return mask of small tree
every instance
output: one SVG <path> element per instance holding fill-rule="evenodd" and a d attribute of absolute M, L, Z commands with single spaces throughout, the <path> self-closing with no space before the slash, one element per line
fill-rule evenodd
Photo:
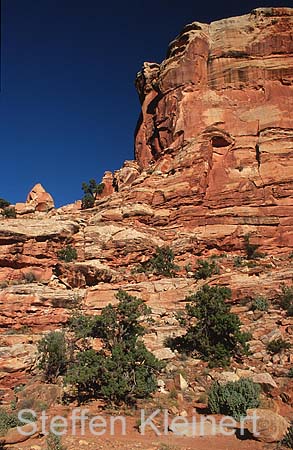
<path fill-rule="evenodd" d="M 287 315 L 289 316 L 293 316 L 293 285 L 291 286 L 287 286 L 283 283 L 281 286 L 281 292 L 277 297 L 277 301 L 281 307 L 283 309 L 287 311 Z"/>
<path fill-rule="evenodd" d="M 256 244 L 252 244 L 250 241 L 250 234 L 246 234 L 244 237 L 244 246 L 247 258 L 248 259 L 250 260 L 260 258 L 264 256 L 265 255 L 257 251 L 257 250 L 259 247 L 260 246 Z"/>
<path fill-rule="evenodd" d="M 72 262 L 73 260 L 77 259 L 77 252 L 75 248 L 70 245 L 67 245 L 66 247 L 58 251 L 57 254 L 59 260 L 62 260 L 68 263 L 68 262 Z"/>
<path fill-rule="evenodd" d="M 97 352 L 90 348 L 78 353 L 75 360 L 69 369 L 66 378 L 66 382 L 75 385 L 77 389 L 79 400 L 82 401 L 86 398 L 92 398 L 101 397 L 114 404 L 129 403 L 134 403 L 137 398 L 144 398 L 156 389 L 155 374 L 160 371 L 163 366 L 161 362 L 156 359 L 154 355 L 147 350 L 141 338 L 145 333 L 145 327 L 141 319 L 148 321 L 150 310 L 141 299 L 131 296 L 124 291 L 119 291 L 116 297 L 118 301 L 118 305 L 108 305 L 102 311 L 100 316 L 91 317 L 77 316 L 70 320 L 69 326 L 78 338 L 100 338 L 102 343 L 102 349 Z"/>
<path fill-rule="evenodd" d="M 2 210 L 1 214 L 6 218 L 16 218 L 16 211 L 14 207 L 6 207 Z"/>
<path fill-rule="evenodd" d="M 82 209 L 85 209 L 90 208 L 94 206 L 94 203 L 98 195 L 100 195 L 103 191 L 105 186 L 103 182 L 98 184 L 94 179 L 92 179 L 88 181 L 90 182 L 88 183 L 82 183 L 82 189 L 84 193 L 84 195 L 82 199 Z"/>
<path fill-rule="evenodd" d="M 147 261 L 140 266 L 139 271 L 144 272 L 153 272 L 159 275 L 169 277 L 173 277 L 178 269 L 174 262 L 174 254 L 172 249 L 166 245 L 162 247 L 157 247 L 155 255 Z"/>
<path fill-rule="evenodd" d="M 232 356 L 240 358 L 244 354 L 248 354 L 248 347 L 247 342 L 249 335 L 240 331 L 241 322 L 237 315 L 230 312 L 230 306 L 224 302 L 231 297 L 231 289 L 224 287 L 204 285 L 196 294 L 186 298 L 187 303 L 185 314 L 180 320 L 181 325 L 187 328 L 186 334 L 182 336 L 171 339 L 170 346 L 188 354 L 197 355 L 208 361 L 210 366 L 224 366 L 228 365 Z"/>
<path fill-rule="evenodd" d="M 259 296 L 258 296 L 252 300 L 251 309 L 253 311 L 268 311 L 269 306 L 269 302 L 268 301 L 265 297 Z"/>
<path fill-rule="evenodd" d="M 51 332 L 42 338 L 38 345 L 39 368 L 43 371 L 46 381 L 51 382 L 55 382 L 58 376 L 64 374 L 67 366 L 68 361 L 67 356 L 67 346 L 64 333 L 62 332 L 55 331 Z"/>
<path fill-rule="evenodd" d="M 267 351 L 272 354 L 276 354 L 281 352 L 284 350 L 289 350 L 287 349 L 291 348 L 291 344 L 287 341 L 286 341 L 282 338 L 278 338 L 271 341 L 267 344 Z"/>
<path fill-rule="evenodd" d="M 10 206 L 10 202 L 2 198 L 0 198 L 0 209 L 3 209 Z"/>
<path fill-rule="evenodd" d="M 211 261 L 199 259 L 198 261 L 198 265 L 197 269 L 195 273 L 195 277 L 197 280 L 202 279 L 206 279 L 210 277 L 215 274 L 219 274 L 220 272 L 219 267 L 216 263 L 215 261 Z"/>

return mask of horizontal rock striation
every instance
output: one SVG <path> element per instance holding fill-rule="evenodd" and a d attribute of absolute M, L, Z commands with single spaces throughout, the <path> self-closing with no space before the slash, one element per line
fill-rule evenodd
<path fill-rule="evenodd" d="M 255 354 L 246 362 L 258 370 L 284 375 L 293 360 L 287 354 L 273 360 L 266 350 L 265 344 L 271 335 L 292 340 L 292 324 L 284 311 L 274 307 L 259 317 L 249 309 L 251 301 L 257 294 L 273 299 L 282 284 L 292 284 L 293 216 L 293 82 L 292 30 L 293 8 L 260 8 L 244 16 L 221 20 L 210 24 L 192 23 L 170 44 L 166 59 L 160 64 L 146 62 L 137 76 L 136 85 L 142 106 L 135 137 L 135 161 L 126 161 L 121 169 L 114 173 L 106 172 L 103 179 L 104 189 L 92 209 L 80 210 L 80 202 L 55 209 L 50 195 L 39 184 L 31 191 L 26 204 L 16 204 L 17 218 L 3 218 L 0 222 L 0 382 L 5 389 L 23 381 L 25 371 L 33 370 L 36 341 L 43 332 L 63 326 L 74 308 L 80 308 L 89 314 L 96 314 L 110 302 L 115 302 L 115 294 L 121 288 L 142 298 L 152 308 L 155 322 L 145 339 L 150 349 L 173 358 L 173 353 L 164 349 L 165 338 L 179 332 L 175 312 L 184 306 L 186 296 L 200 288 L 206 281 L 196 281 L 193 275 L 198 259 L 213 255 L 219 257 L 219 273 L 208 279 L 208 283 L 231 286 L 233 308 L 240 316 L 246 330 L 253 333 L 252 347 Z M 154 274 L 137 273 L 138 265 L 154 254 L 155 247 L 172 246 L 179 269 L 174 279 L 166 279 Z M 266 257 L 255 262 L 249 261 L 235 265 L 235 258 L 245 255 L 245 239 L 246 234 Z M 60 259 L 60 252 L 69 245 L 77 250 L 77 258 L 69 262 Z"/>

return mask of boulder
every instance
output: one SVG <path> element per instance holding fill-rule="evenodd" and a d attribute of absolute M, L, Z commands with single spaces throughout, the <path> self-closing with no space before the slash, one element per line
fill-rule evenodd
<path fill-rule="evenodd" d="M 246 421 L 246 427 L 248 431 L 252 433 L 255 439 L 262 442 L 269 443 L 279 442 L 285 435 L 289 427 L 289 422 L 285 418 L 274 412 L 270 410 L 266 409 L 257 408 L 255 409 L 249 409 L 247 412 L 247 417 L 248 419 L 253 416 L 257 416 L 256 426 L 254 430 L 253 421 L 249 420 Z"/>
<path fill-rule="evenodd" d="M 36 211 L 45 212 L 47 212 L 54 208 L 54 201 L 52 197 L 44 188 L 44 187 L 39 183 L 34 186 L 30 192 L 27 197 L 26 203 L 30 206 L 34 207 Z"/>

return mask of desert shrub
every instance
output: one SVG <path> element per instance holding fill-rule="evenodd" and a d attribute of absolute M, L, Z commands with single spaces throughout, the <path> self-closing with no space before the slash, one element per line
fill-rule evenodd
<path fill-rule="evenodd" d="M 16 413 L 10 413 L 5 410 L 1 408 L 0 409 L 0 436 L 3 436 L 10 428 L 14 428 L 25 424 L 19 420 Z M 25 414 L 23 414 L 23 418 L 27 420 L 33 421 L 37 420 L 29 413 Z"/>
<path fill-rule="evenodd" d="M 178 337 L 169 339 L 169 346 L 184 353 L 198 356 L 205 360 L 209 361 L 209 366 L 225 366 L 229 364 L 231 357 L 241 358 L 242 355 L 248 353 L 248 346 L 247 342 L 249 335 L 240 331 L 241 323 L 239 317 L 235 314 L 230 312 L 230 307 L 224 300 L 231 298 L 231 289 L 224 287 L 204 285 L 196 294 L 186 298 L 187 303 L 185 313 L 179 320 L 182 326 L 187 328 L 186 334 Z"/>
<path fill-rule="evenodd" d="M 267 311 L 269 307 L 269 303 L 268 303 L 267 299 L 261 296 L 257 296 L 252 302 L 251 309 L 253 311 Z"/>
<path fill-rule="evenodd" d="M 286 434 L 283 439 L 282 438 L 281 444 L 288 448 L 293 449 L 293 424 L 291 421 L 291 424 Z"/>
<path fill-rule="evenodd" d="M 234 257 L 233 263 L 234 261 L 234 267 L 239 267 L 243 266 L 243 259 L 242 257 L 238 255 L 239 256 Z"/>
<path fill-rule="evenodd" d="M 289 316 L 293 316 L 293 285 L 291 286 L 287 286 L 283 284 L 282 286 L 281 284 L 281 292 L 277 297 L 277 302 L 279 303 L 280 307 L 287 311 L 287 315 Z"/>
<path fill-rule="evenodd" d="M 67 373 L 65 380 L 76 387 L 79 401 L 83 401 L 88 398 L 103 398 L 111 404 L 134 403 L 139 398 L 145 398 L 157 388 L 155 376 L 163 367 L 162 363 L 150 352 L 146 348 L 141 338 L 145 333 L 145 327 L 142 321 L 142 317 L 147 322 L 150 312 L 142 300 L 132 296 L 123 291 L 117 293 L 118 305 L 107 305 L 102 311 L 100 316 L 89 317 L 81 316 L 74 316 L 69 322 L 70 330 L 79 338 L 85 339 L 88 337 L 101 339 L 102 349 L 97 352 L 91 348 L 78 352 Z"/>
<path fill-rule="evenodd" d="M 255 259 L 260 258 L 264 256 L 265 255 L 257 251 L 257 250 L 259 247 L 260 246 L 256 244 L 252 244 L 250 241 L 250 235 L 248 234 L 247 233 L 244 237 L 244 247 L 246 254 L 247 259 L 252 260 L 250 259 Z"/>
<path fill-rule="evenodd" d="M 202 279 L 206 279 L 210 277 L 215 274 L 219 274 L 219 268 L 215 261 L 213 260 L 210 262 L 207 260 L 198 259 L 198 265 L 197 269 L 195 273 L 195 277 L 197 280 Z"/>
<path fill-rule="evenodd" d="M 10 206 L 10 202 L 2 198 L 0 198 L 0 209 L 3 209 Z"/>
<path fill-rule="evenodd" d="M 174 254 L 171 248 L 167 246 L 157 247 L 155 255 L 147 261 L 141 265 L 138 269 L 139 272 L 152 272 L 162 276 L 171 277 L 175 276 L 175 273 L 178 268 L 174 262 Z"/>
<path fill-rule="evenodd" d="M 35 281 L 36 281 L 36 277 L 34 273 L 32 272 L 28 272 L 24 274 L 24 279 L 26 283 L 31 283 Z"/>
<path fill-rule="evenodd" d="M 291 344 L 287 341 L 281 338 L 279 338 L 273 340 L 267 344 L 267 351 L 272 354 L 276 354 L 281 352 L 281 351 L 289 349 L 291 346 Z"/>
<path fill-rule="evenodd" d="M 290 378 L 293 378 L 293 367 L 291 367 L 288 372 L 287 376 Z"/>
<path fill-rule="evenodd" d="M 99 183 L 99 184 L 93 179 L 92 179 L 88 181 L 90 182 L 88 183 L 82 183 L 82 189 L 84 193 L 84 195 L 82 199 L 82 209 L 92 208 L 98 195 L 102 193 L 105 187 L 104 183 Z"/>
<path fill-rule="evenodd" d="M 12 413 L 8 413 L 5 409 L 0 409 L 0 436 L 2 436 L 11 428 L 13 428 L 19 426 L 20 424 L 16 414 Z"/>
<path fill-rule="evenodd" d="M 72 261 L 77 259 L 77 252 L 75 248 L 70 245 L 67 245 L 66 247 L 58 251 L 57 254 L 59 260 L 62 260 L 68 263 L 68 262 L 72 262 Z"/>
<path fill-rule="evenodd" d="M 67 450 L 67 448 L 63 446 L 60 436 L 50 432 L 47 437 L 46 440 L 46 450 Z"/>
<path fill-rule="evenodd" d="M 14 207 L 7 207 L 2 210 L 2 215 L 6 218 L 16 218 L 16 211 Z"/>
<path fill-rule="evenodd" d="M 38 354 L 39 362 L 38 367 L 43 371 L 45 378 L 47 382 L 55 382 L 58 376 L 64 374 L 68 363 L 67 352 L 67 345 L 64 333 L 63 332 L 53 331 L 48 334 L 41 339 L 38 344 Z"/>
<path fill-rule="evenodd" d="M 215 414 L 220 413 L 225 415 L 234 417 L 236 420 L 240 420 L 241 417 L 246 415 L 246 410 L 252 408 L 256 408 L 260 405 L 260 400 L 259 398 L 261 389 L 260 386 L 249 379 L 245 378 L 235 382 L 230 382 L 221 385 L 217 382 L 214 383 L 211 388 L 208 395 L 208 406 L 211 412 Z"/>

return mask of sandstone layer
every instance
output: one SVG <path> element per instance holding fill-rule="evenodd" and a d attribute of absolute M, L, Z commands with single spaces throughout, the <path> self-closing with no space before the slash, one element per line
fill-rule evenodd
<path fill-rule="evenodd" d="M 34 188 L 24 206 L 16 206 L 17 218 L 0 220 L 0 331 L 0 384 L 5 393 L 33 371 L 36 342 L 43 332 L 61 327 L 77 305 L 89 314 L 96 314 L 110 302 L 115 302 L 115 293 L 121 288 L 144 299 L 152 309 L 155 321 L 146 338 L 147 345 L 163 359 L 172 359 L 175 355 L 164 347 L 165 338 L 180 332 L 175 312 L 184 306 L 186 296 L 200 288 L 205 283 L 192 277 L 199 257 L 219 256 L 219 273 L 208 280 L 212 284 L 231 286 L 233 310 L 240 315 L 244 328 L 252 333 L 251 347 L 254 354 L 245 363 L 254 373 L 268 372 L 276 376 L 284 376 L 293 362 L 291 354 L 269 355 L 265 346 L 271 339 L 281 337 L 293 342 L 293 324 L 283 311 L 273 305 L 268 312 L 258 315 L 250 310 L 251 301 L 257 294 L 273 299 L 282 284 L 290 285 L 292 281 L 293 219 L 293 46 L 292 32 L 293 10 L 288 8 L 263 8 L 241 17 L 225 19 L 209 24 L 193 22 L 170 44 L 167 57 L 161 64 L 146 62 L 137 76 L 136 84 L 142 106 L 135 139 L 135 161 L 126 161 L 122 169 L 114 173 L 106 172 L 103 179 L 104 189 L 92 209 L 80 210 L 81 202 L 56 209 L 50 195 L 39 184 Z M 163 245 L 171 245 L 179 268 L 175 278 L 167 279 L 151 274 L 136 273 L 136 268 Z M 245 256 L 244 237 L 247 233 L 265 256 L 254 264 L 235 265 L 235 258 Z M 59 259 L 58 252 L 69 244 L 77 250 L 77 259 L 67 263 Z M 286 394 L 287 401 L 293 403 L 292 396 Z"/>

